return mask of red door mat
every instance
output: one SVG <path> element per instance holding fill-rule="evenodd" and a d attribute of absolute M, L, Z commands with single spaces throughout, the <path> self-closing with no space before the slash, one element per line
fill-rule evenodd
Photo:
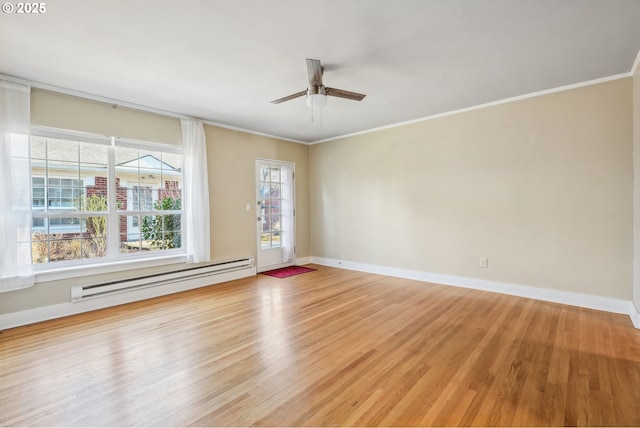
<path fill-rule="evenodd" d="M 284 278 L 300 274 L 317 270 L 318 269 L 304 267 L 300 266 L 290 266 L 286 267 L 272 270 L 269 271 L 261 272 L 262 274 L 274 277 L 280 278 Z"/>

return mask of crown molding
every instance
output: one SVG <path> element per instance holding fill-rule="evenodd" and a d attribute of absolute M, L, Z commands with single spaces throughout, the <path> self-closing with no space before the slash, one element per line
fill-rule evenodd
<path fill-rule="evenodd" d="M 329 138 L 308 142 L 260 132 L 217 122 L 209 119 L 199 118 L 204 124 L 230 130 L 306 145 L 314 145 L 371 133 L 421 122 L 509 103 L 574 89 L 608 82 L 634 76 L 640 64 L 640 50 L 630 71 L 625 73 L 554 88 L 494 101 L 410 120 Z M 0 74 L 0 78 L 10 80 L 18 83 L 27 84 L 35 88 L 59 93 L 151 113 L 181 119 L 194 119 L 194 117 L 146 106 L 92 94 L 19 78 L 14 76 Z"/>
<path fill-rule="evenodd" d="M 145 112 L 178 119 L 200 119 L 204 124 L 217 127 L 280 140 L 301 144 L 309 144 L 306 142 L 264 133 L 243 128 L 223 124 L 207 119 L 194 117 L 178 113 L 133 103 L 102 96 L 43 83 L 24 79 L 8 75 L 0 74 L 0 78 L 30 86 L 37 89 L 53 92 L 116 106 Z"/>
<path fill-rule="evenodd" d="M 315 141 L 307 144 L 311 145 L 323 143 L 375 132 L 430 120 L 472 111 L 523 100 L 574 89 L 608 82 L 633 76 L 633 71 L 625 73 L 564 86 L 512 97 L 472 106 L 432 115 L 420 118 L 379 127 L 340 136 Z M 637 66 L 638 60 L 637 58 L 634 67 Z"/>
<path fill-rule="evenodd" d="M 640 63 L 640 49 L 639 51 L 632 66 L 630 73 L 632 76 L 636 74 L 638 67 Z"/>

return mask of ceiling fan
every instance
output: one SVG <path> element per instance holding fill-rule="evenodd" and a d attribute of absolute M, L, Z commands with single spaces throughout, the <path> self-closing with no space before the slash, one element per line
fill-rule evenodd
<path fill-rule="evenodd" d="M 308 89 L 277 99 L 270 102 L 274 104 L 277 104 L 297 98 L 306 95 L 307 97 L 307 106 L 314 108 L 322 108 L 327 104 L 326 97 L 331 96 L 353 100 L 360 101 L 367 95 L 354 92 L 327 87 L 325 87 L 322 81 L 323 69 L 320 60 L 314 59 L 306 59 L 309 84 Z"/>

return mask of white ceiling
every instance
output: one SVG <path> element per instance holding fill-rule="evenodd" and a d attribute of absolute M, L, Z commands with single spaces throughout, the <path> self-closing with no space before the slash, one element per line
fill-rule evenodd
<path fill-rule="evenodd" d="M 311 142 L 416 119 L 502 99 L 630 72 L 640 47 L 640 0 L 267 0 L 56 0 L 47 2 L 44 15 L 0 14 L 0 73 L 58 87 L 196 117 L 225 125 L 303 142 Z M 320 59 L 325 67 L 324 82 L 327 86 L 368 94 L 362 102 L 333 98 L 313 124 L 304 97 L 274 106 L 269 101 L 307 88 L 306 58 Z"/>

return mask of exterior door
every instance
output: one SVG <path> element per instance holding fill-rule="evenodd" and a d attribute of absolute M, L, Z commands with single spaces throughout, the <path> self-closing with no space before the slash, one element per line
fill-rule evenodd
<path fill-rule="evenodd" d="M 257 272 L 293 265 L 295 261 L 295 216 L 294 193 L 294 163 L 257 159 L 256 163 L 257 227 Z"/>

